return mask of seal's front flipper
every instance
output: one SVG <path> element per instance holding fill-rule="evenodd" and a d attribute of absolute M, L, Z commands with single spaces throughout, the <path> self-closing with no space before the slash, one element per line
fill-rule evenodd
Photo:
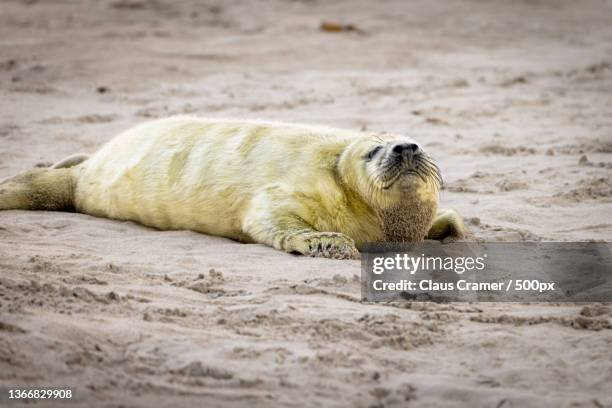
<path fill-rule="evenodd" d="M 359 253 L 355 246 L 354 240 L 344 234 L 332 232 L 321 232 L 312 230 L 312 231 L 295 234 L 287 240 L 284 250 L 288 252 L 297 252 L 307 256 L 316 257 L 322 257 L 336 259 L 359 259 Z"/>
<path fill-rule="evenodd" d="M 265 200 L 261 197 L 254 204 L 250 211 L 244 218 L 243 231 L 256 242 L 262 243 L 283 251 L 291 253 L 299 253 L 306 256 L 339 259 L 359 259 L 359 253 L 356 248 L 354 240 L 348 236 L 337 232 L 322 232 L 316 230 L 293 212 L 285 207 L 274 207 L 275 200 Z"/>
<path fill-rule="evenodd" d="M 439 210 L 427 235 L 426 239 L 441 240 L 449 239 L 453 240 L 465 238 L 466 234 L 462 218 L 455 210 L 449 209 L 444 210 Z"/>

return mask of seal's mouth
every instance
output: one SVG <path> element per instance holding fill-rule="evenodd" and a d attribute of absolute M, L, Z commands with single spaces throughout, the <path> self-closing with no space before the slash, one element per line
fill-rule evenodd
<path fill-rule="evenodd" d="M 415 144 L 409 143 L 394 145 L 380 160 L 377 167 L 377 177 L 383 190 L 388 190 L 401 181 L 413 178 L 417 178 L 428 184 L 431 184 L 439 189 L 442 184 L 442 180 L 439 168 L 432 159 Z"/>

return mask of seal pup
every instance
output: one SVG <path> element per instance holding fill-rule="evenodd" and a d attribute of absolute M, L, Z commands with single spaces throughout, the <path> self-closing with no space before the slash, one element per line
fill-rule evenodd
<path fill-rule="evenodd" d="M 68 157 L 50 168 L 31 170 L 0 183 L 0 210 L 67 210 L 108 218 L 133 221 L 162 230 L 189 230 L 226 237 L 243 242 L 262 243 L 284 251 L 312 256 L 344 259 L 358 257 L 358 248 L 368 242 L 417 242 L 427 238 L 463 237 L 464 230 L 461 218 L 452 210 L 437 211 L 442 180 L 438 167 L 419 144 L 405 136 L 350 131 L 326 127 L 261 121 L 217 120 L 183 116 L 177 116 L 145 123 L 118 135 L 89 157 L 81 154 Z"/>

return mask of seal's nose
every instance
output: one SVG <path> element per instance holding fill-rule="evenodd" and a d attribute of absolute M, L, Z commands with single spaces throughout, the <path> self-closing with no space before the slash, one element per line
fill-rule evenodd
<path fill-rule="evenodd" d="M 415 153 L 418 149 L 419 148 L 417 144 L 411 143 L 401 143 L 403 144 L 398 144 L 393 147 L 393 152 L 400 155 L 408 153 Z"/>

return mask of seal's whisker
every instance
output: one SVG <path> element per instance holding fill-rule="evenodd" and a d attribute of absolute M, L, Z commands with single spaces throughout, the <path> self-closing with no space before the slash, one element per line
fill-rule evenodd
<path fill-rule="evenodd" d="M 442 185 L 442 179 L 440 170 L 436 163 L 429 157 L 424 155 L 416 156 L 415 162 L 417 166 L 427 173 L 430 177 L 434 179 L 438 185 L 439 189 Z"/>

